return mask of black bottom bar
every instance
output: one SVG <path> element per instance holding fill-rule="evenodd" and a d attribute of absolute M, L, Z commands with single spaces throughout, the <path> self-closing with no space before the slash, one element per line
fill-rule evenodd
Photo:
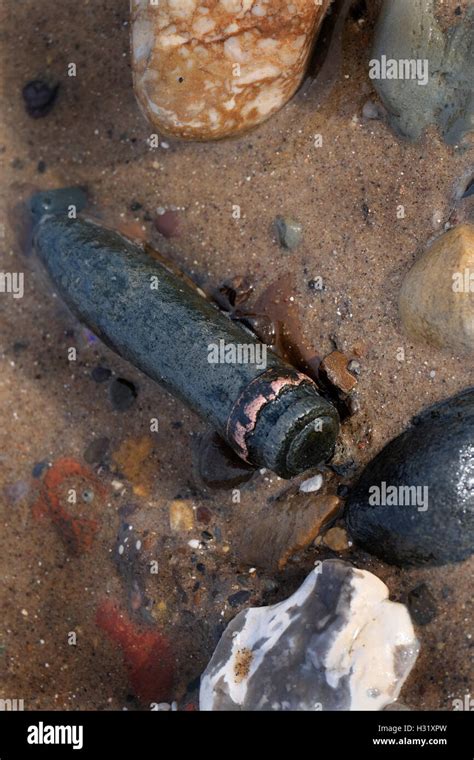
<path fill-rule="evenodd" d="M 298 747 L 314 756 L 335 752 L 339 758 L 342 752 L 361 752 L 372 757 L 406 757 L 433 758 L 449 757 L 458 760 L 473 760 L 473 714 L 469 712 L 420 712 L 398 711 L 378 713 L 250 713 L 150 712 L 0 712 L 0 760 L 17 760 L 25 755 L 35 757 L 94 757 L 105 750 L 106 756 L 117 758 L 134 757 L 139 753 L 152 753 L 157 757 L 185 751 L 192 752 L 215 749 L 225 759 L 227 740 L 238 735 L 242 742 L 246 728 L 249 732 L 240 749 L 246 754 L 251 748 L 255 753 L 255 739 L 263 739 L 267 758 L 274 742 L 277 749 L 283 735 L 292 744 L 292 736 Z"/>

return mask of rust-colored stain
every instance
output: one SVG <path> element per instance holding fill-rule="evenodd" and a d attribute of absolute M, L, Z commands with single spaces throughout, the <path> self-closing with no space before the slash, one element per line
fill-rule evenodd
<path fill-rule="evenodd" d="M 37 519 L 49 516 L 69 552 L 74 555 L 79 555 L 89 551 L 100 526 L 99 522 L 95 517 L 91 518 L 75 515 L 66 508 L 69 492 L 74 491 L 77 495 L 77 503 L 73 506 L 77 509 L 81 493 L 88 489 L 93 492 L 95 501 L 104 498 L 106 492 L 105 488 L 89 469 L 73 458 L 66 457 L 56 460 L 46 473 L 40 486 L 40 493 L 32 508 L 33 516 Z M 90 504 L 83 506 L 91 509 Z"/>
<path fill-rule="evenodd" d="M 247 648 L 243 648 L 238 650 L 235 656 L 234 665 L 234 674 L 236 683 L 240 683 L 248 676 L 253 658 L 253 654 L 251 650 Z"/>
<path fill-rule="evenodd" d="M 170 701 L 172 693 L 175 667 L 171 646 L 166 637 L 155 628 L 138 627 L 113 601 L 106 600 L 99 607 L 96 614 L 96 623 L 101 630 L 105 632 L 112 642 L 116 643 L 122 650 L 131 686 L 135 695 L 144 703 Z"/>

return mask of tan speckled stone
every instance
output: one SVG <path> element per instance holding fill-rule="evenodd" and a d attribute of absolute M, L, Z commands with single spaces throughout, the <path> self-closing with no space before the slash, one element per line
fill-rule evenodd
<path fill-rule="evenodd" d="M 151 0 L 131 0 L 132 24 L 132 48 L 135 91 L 143 110 L 156 129 L 163 133 L 196 140 L 216 139 L 241 133 L 260 123 L 282 107 L 293 95 L 301 83 L 318 30 L 331 0 L 161 0 L 153 5 Z"/>
<path fill-rule="evenodd" d="M 408 273 L 402 285 L 399 302 L 401 319 L 406 332 L 413 339 L 425 342 L 435 347 L 448 349 L 464 354 L 474 354 L 474 225 L 463 224 L 443 234 L 423 255 Z"/>

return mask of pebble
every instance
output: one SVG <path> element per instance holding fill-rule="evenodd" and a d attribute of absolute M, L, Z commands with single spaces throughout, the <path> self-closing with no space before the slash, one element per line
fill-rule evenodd
<path fill-rule="evenodd" d="M 474 450 L 472 434 L 474 427 L 474 389 L 469 389 L 460 394 L 425 410 L 416 417 L 408 429 L 389 443 L 367 466 L 349 496 L 347 503 L 347 522 L 350 534 L 363 549 L 389 563 L 404 567 L 414 565 L 441 565 L 466 559 L 474 551 Z"/>
<path fill-rule="evenodd" d="M 23 89 L 22 94 L 26 110 L 29 116 L 36 119 L 44 117 L 48 115 L 55 104 L 59 88 L 59 83 L 51 83 L 41 80 L 34 80 L 27 83 Z"/>
<path fill-rule="evenodd" d="M 365 119 L 372 120 L 377 120 L 381 118 L 381 108 L 376 102 L 372 100 L 368 100 L 364 105 L 362 111 L 362 115 Z"/>
<path fill-rule="evenodd" d="M 471 3 L 463 17 L 453 15 L 451 24 L 444 30 L 436 17 L 437 10 L 442 9 L 442 0 L 385 0 L 375 32 L 372 60 L 381 61 L 383 55 L 389 60 L 412 60 L 420 63 L 428 61 L 427 81 L 420 85 L 416 78 L 376 78 L 373 83 L 389 113 L 389 120 L 394 129 L 406 137 L 417 141 L 428 126 L 437 125 L 448 144 L 460 145 L 474 129 L 474 36 L 471 31 L 474 18 L 474 7 Z"/>
<path fill-rule="evenodd" d="M 354 389 L 357 384 L 357 379 L 348 369 L 348 358 L 341 352 L 336 350 L 324 358 L 320 368 L 324 373 L 331 384 L 338 388 L 343 394 L 348 394 Z"/>
<path fill-rule="evenodd" d="M 474 225 L 465 223 L 453 228 L 439 237 L 416 262 L 403 281 L 399 299 L 400 314 L 404 329 L 410 338 L 436 347 L 464 354 L 474 354 Z"/>
<path fill-rule="evenodd" d="M 179 235 L 179 216 L 177 212 L 173 210 L 165 210 L 162 214 L 158 214 L 155 219 L 155 226 L 159 233 L 168 239 L 180 236 Z"/>
<path fill-rule="evenodd" d="M 199 699 L 201 711 L 225 711 L 230 710 L 271 711 L 381 710 L 397 699 L 401 689 L 417 658 L 419 647 L 407 609 L 403 605 L 389 601 L 387 586 L 371 572 L 359 570 L 340 560 L 328 560 L 318 564 L 295 593 L 287 599 L 269 607 L 249 608 L 240 612 L 226 628 L 202 677 Z"/>
<path fill-rule="evenodd" d="M 138 394 L 136 387 L 132 382 L 122 378 L 115 378 L 110 385 L 110 396 L 111 402 L 115 410 L 122 412 L 127 411 L 134 403 Z"/>
<path fill-rule="evenodd" d="M 323 476 L 320 474 L 318 474 L 304 481 L 300 485 L 299 490 L 304 493 L 309 493 L 319 491 L 323 484 Z"/>
<path fill-rule="evenodd" d="M 94 381 L 98 383 L 103 383 L 109 380 L 111 376 L 111 370 L 100 365 L 94 367 L 91 372 L 91 376 Z"/>
<path fill-rule="evenodd" d="M 323 535 L 323 543 L 329 548 L 336 552 L 341 552 L 346 551 L 349 547 L 347 532 L 344 528 L 336 526 L 330 529 Z"/>
<path fill-rule="evenodd" d="M 251 592 L 242 590 L 233 594 L 228 597 L 228 602 L 230 606 L 234 608 L 240 606 L 246 602 L 251 597 Z"/>
<path fill-rule="evenodd" d="M 256 4 L 231 1 L 206 3 L 199 9 L 207 13 L 197 13 L 198 7 L 195 2 L 145 2 L 134 3 L 131 33 L 134 88 L 140 105 L 156 131 L 162 134 L 197 140 L 219 139 L 245 132 L 268 118 L 285 104 L 297 90 L 305 74 L 319 29 L 331 0 L 296 0 L 292 3 Z M 157 14 L 155 5 L 161 6 Z"/>
<path fill-rule="evenodd" d="M 32 469 L 32 476 L 35 478 L 40 478 L 44 471 L 48 468 L 49 464 L 48 460 L 44 460 L 34 464 L 34 465 Z"/>
<path fill-rule="evenodd" d="M 471 180 L 467 186 L 462 196 L 463 200 L 474 195 L 474 179 L 471 179 Z"/>
<path fill-rule="evenodd" d="M 110 444 L 110 439 L 106 437 L 100 437 L 90 442 L 84 452 L 84 460 L 89 464 L 99 464 L 103 463 L 107 456 L 107 454 Z"/>
<path fill-rule="evenodd" d="M 293 219 L 281 216 L 277 216 L 275 220 L 275 227 L 278 241 L 281 247 L 287 250 L 291 251 L 297 248 L 301 242 L 303 231 L 302 225 L 297 221 Z"/>
<path fill-rule="evenodd" d="M 197 507 L 196 515 L 198 522 L 208 525 L 212 519 L 212 514 L 211 510 L 204 506 Z"/>
<path fill-rule="evenodd" d="M 191 502 L 179 499 L 174 499 L 169 506 L 169 519 L 170 529 L 174 532 L 184 532 L 191 531 L 194 527 L 194 510 Z"/>
<path fill-rule="evenodd" d="M 422 583 L 411 590 L 408 594 L 408 607 L 413 620 L 419 625 L 423 626 L 432 622 L 437 617 L 437 609 L 434 597 L 426 583 Z"/>

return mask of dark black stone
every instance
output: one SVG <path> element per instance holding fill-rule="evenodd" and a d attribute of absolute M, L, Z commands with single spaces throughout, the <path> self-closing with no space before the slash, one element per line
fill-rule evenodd
<path fill-rule="evenodd" d="M 228 602 L 230 606 L 234 608 L 239 606 L 245 603 L 251 596 L 251 592 L 245 590 L 241 590 L 233 594 L 228 597 Z"/>
<path fill-rule="evenodd" d="M 463 199 L 470 197 L 470 196 L 474 195 L 474 179 L 471 179 L 471 180 L 467 186 L 462 196 Z"/>
<path fill-rule="evenodd" d="M 103 462 L 106 457 L 108 449 L 109 449 L 110 441 L 107 437 L 102 437 L 92 441 L 87 447 L 84 453 L 84 459 L 89 464 L 98 464 Z"/>
<path fill-rule="evenodd" d="M 55 103 L 59 88 L 59 83 L 51 84 L 41 80 L 33 80 L 25 85 L 22 92 L 26 110 L 29 116 L 33 118 L 42 118 L 49 114 Z"/>
<path fill-rule="evenodd" d="M 349 493 L 349 488 L 346 484 L 342 484 L 338 486 L 337 491 L 337 495 L 341 498 L 347 498 L 347 497 Z"/>
<path fill-rule="evenodd" d="M 42 462 L 35 463 L 35 464 L 32 469 L 32 476 L 35 478 L 40 478 L 44 471 L 48 468 L 50 462 L 46 461 L 40 461 Z"/>
<path fill-rule="evenodd" d="M 133 383 L 123 378 L 117 378 L 111 383 L 110 390 L 110 399 L 115 410 L 122 411 L 127 411 L 132 406 L 136 399 L 138 394 L 138 391 Z"/>
<path fill-rule="evenodd" d="M 349 531 L 362 548 L 388 562 L 399 566 L 422 565 L 440 565 L 464 560 L 473 553 L 474 544 L 474 388 L 470 388 L 457 396 L 423 411 L 406 431 L 388 444 L 366 468 L 350 495 L 348 502 L 347 519 Z M 376 489 L 382 489 L 390 486 L 427 488 L 428 508 L 423 511 L 420 507 L 372 503 Z"/>
<path fill-rule="evenodd" d="M 42 160 L 40 160 L 37 165 L 37 172 L 41 174 L 45 173 L 45 172 L 47 168 L 46 162 Z"/>
<path fill-rule="evenodd" d="M 91 377 L 95 382 L 100 383 L 106 382 L 110 379 L 111 375 L 111 370 L 100 365 L 98 365 L 92 369 L 91 373 Z"/>
<path fill-rule="evenodd" d="M 437 610 L 435 600 L 431 592 L 426 584 L 422 583 L 410 591 L 408 595 L 408 605 L 411 616 L 416 623 L 423 626 L 429 624 L 436 618 Z"/>

